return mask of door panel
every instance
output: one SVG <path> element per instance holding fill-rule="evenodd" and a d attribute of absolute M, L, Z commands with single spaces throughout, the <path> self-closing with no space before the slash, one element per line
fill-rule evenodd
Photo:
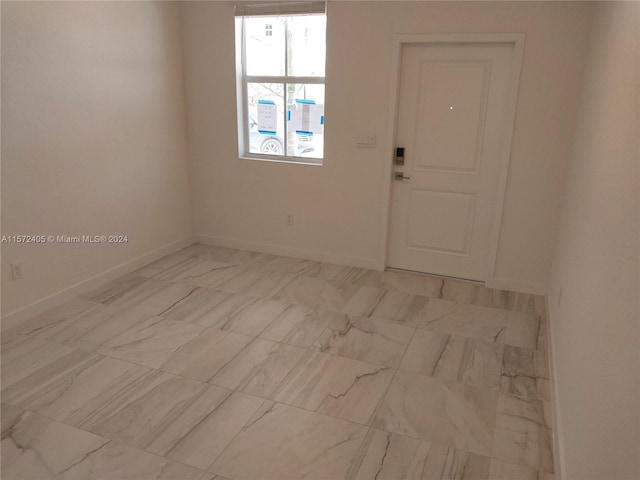
<path fill-rule="evenodd" d="M 397 123 L 397 146 L 405 148 L 405 164 L 394 169 L 409 178 L 393 181 L 389 244 L 388 265 L 392 267 L 484 281 L 497 193 L 502 150 L 508 127 L 505 114 L 514 46 L 510 44 L 441 45 L 407 45 L 403 47 L 400 82 L 399 107 Z"/>
<path fill-rule="evenodd" d="M 490 65 L 480 63 L 450 62 L 445 63 L 422 61 L 418 90 L 419 99 L 417 111 L 415 149 L 416 147 L 416 169 L 422 170 L 426 169 L 452 172 L 478 174 L 482 145 L 486 105 L 488 94 L 488 76 L 490 72 Z"/>
<path fill-rule="evenodd" d="M 471 236 L 475 199 L 475 195 L 452 192 L 443 192 L 424 190 L 412 190 L 409 204 L 408 243 L 409 248 L 438 253 L 460 255 L 468 255 L 469 245 Z M 438 229 L 430 228 L 431 225 L 439 225 Z"/>

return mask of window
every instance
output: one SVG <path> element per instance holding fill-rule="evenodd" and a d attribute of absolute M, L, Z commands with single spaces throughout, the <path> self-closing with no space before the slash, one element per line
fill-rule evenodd
<path fill-rule="evenodd" d="M 288 3 L 280 5 L 247 5 L 236 8 L 236 40 L 238 83 L 237 87 L 239 120 L 239 156 L 249 158 L 319 164 L 323 163 L 324 147 L 325 61 L 326 51 L 326 16 L 324 12 L 324 2 Z"/>

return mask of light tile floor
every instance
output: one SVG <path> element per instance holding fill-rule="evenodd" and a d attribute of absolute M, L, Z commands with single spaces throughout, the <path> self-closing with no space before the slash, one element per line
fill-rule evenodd
<path fill-rule="evenodd" d="M 476 284 L 392 271 L 381 272 L 195 244 L 9 330 L 2 334 L 2 479 L 174 479 L 178 480 L 303 479 L 553 479 L 544 299 L 537 297 L 489 289 Z"/>

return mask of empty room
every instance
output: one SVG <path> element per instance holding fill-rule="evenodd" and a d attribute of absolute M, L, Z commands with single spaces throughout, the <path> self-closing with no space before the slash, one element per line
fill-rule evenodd
<path fill-rule="evenodd" d="M 1 1 L 1 479 L 226 480 L 553 480 L 631 480 L 640 478 L 640 2 L 630 1 L 154 1 Z"/>

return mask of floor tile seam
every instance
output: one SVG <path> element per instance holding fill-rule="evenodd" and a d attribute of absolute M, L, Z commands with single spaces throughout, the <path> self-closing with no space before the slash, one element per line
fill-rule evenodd
<path fill-rule="evenodd" d="M 212 329 L 227 332 L 233 332 L 233 333 L 247 336 L 257 338 L 277 320 L 283 315 L 288 308 L 295 305 L 282 302 L 282 303 L 287 305 L 287 309 L 280 314 L 276 317 L 257 334 L 253 334 L 233 328 L 233 322 L 236 321 L 241 320 L 241 316 L 228 320 L 231 322 L 229 328 L 223 328 L 228 325 L 224 324 L 222 329 L 214 325 L 208 325 L 200 326 L 194 322 L 185 320 L 182 318 L 168 320 L 165 315 L 159 317 L 165 320 L 174 321 L 197 327 L 199 329 L 198 336 L 203 330 Z"/>
<path fill-rule="evenodd" d="M 460 382 L 452 380 L 444 379 L 434 376 L 430 375 L 426 375 L 421 373 L 412 372 L 405 370 L 401 370 L 400 368 L 396 368 L 396 374 L 407 374 L 417 376 L 423 378 L 430 379 L 434 379 L 441 382 L 445 384 L 452 384 L 463 387 L 468 388 L 481 390 L 483 392 L 496 394 L 496 396 L 504 392 L 499 390 L 483 386 L 474 385 Z M 497 403 L 496 408 L 497 410 Z M 395 374 L 394 377 L 395 380 Z"/>
<path fill-rule="evenodd" d="M 508 344 L 504 342 L 504 340 L 494 342 L 484 339 L 474 337 L 451 333 L 446 332 L 418 324 L 415 328 L 422 330 L 427 330 L 432 332 L 464 338 L 496 345 L 502 345 L 508 347 L 517 348 L 532 353 L 536 352 L 546 354 L 546 350 L 535 350 L 529 349 L 516 345 Z M 504 328 L 506 329 L 506 325 Z"/>
<path fill-rule="evenodd" d="M 496 309 L 505 311 L 509 313 L 524 313 L 535 314 L 538 318 L 540 315 L 536 312 L 529 308 L 525 310 L 518 310 L 513 308 L 509 306 L 503 306 L 498 304 L 485 302 L 480 299 L 475 299 L 475 297 L 469 301 L 466 301 L 455 298 L 451 298 L 443 294 L 436 296 L 427 296 L 431 298 L 446 300 L 451 301 L 457 304 L 464 305 L 473 306 Z M 510 293 L 514 293 L 506 290 L 501 290 L 501 292 Z"/>
<path fill-rule="evenodd" d="M 132 324 L 123 330 L 110 337 L 105 341 L 99 344 L 95 344 L 96 349 L 103 348 L 107 342 L 135 328 L 140 328 L 140 325 L 155 318 L 156 322 L 165 321 L 178 322 L 193 326 L 199 330 L 193 335 L 199 335 L 206 327 L 202 328 L 196 325 L 178 320 L 169 319 L 164 316 L 151 313 L 147 314 L 140 320 L 134 324 Z M 53 343 L 70 347 L 82 350 L 81 348 L 77 347 L 73 344 L 73 340 L 69 340 L 62 342 L 39 336 L 38 334 L 34 334 L 34 337 Z M 107 324 L 110 319 L 103 324 Z M 124 309 L 122 313 L 128 309 Z M 89 331 L 84 333 L 90 333 Z"/>
<path fill-rule="evenodd" d="M 417 328 L 418 327 L 414 328 L 410 339 L 405 348 L 403 353 L 394 369 L 394 372 L 390 381 L 386 388 L 384 393 L 381 397 L 375 410 L 369 421 L 369 427 L 377 416 L 380 409 L 385 400 L 391 386 L 395 380 L 398 374 L 399 369 L 416 334 Z"/>
<path fill-rule="evenodd" d="M 304 345 L 293 343 L 284 339 L 276 342 L 281 343 L 288 345 L 295 346 L 303 348 L 312 349 L 316 342 L 324 332 L 326 330 L 326 326 L 316 335 L 308 346 Z M 260 336 L 281 317 L 277 317 L 271 324 L 262 331 L 258 337 L 266 340 L 275 341 L 265 337 Z"/>
<path fill-rule="evenodd" d="M 106 349 L 105 345 L 110 340 L 125 333 L 134 328 L 138 328 L 140 325 L 132 325 L 108 339 L 104 342 L 94 345 L 92 350 L 85 349 L 78 346 L 74 343 L 74 340 L 60 341 L 53 340 L 49 338 L 42 337 L 37 334 L 28 335 L 20 334 L 28 338 L 40 340 L 48 343 L 73 349 L 73 350 L 89 354 L 93 354 L 116 359 L 122 361 L 136 365 L 154 369 L 158 369 L 161 367 L 150 367 L 152 366 L 137 363 L 130 360 L 125 360 L 105 353 Z M 185 345 L 200 335 L 203 331 L 210 327 L 200 327 L 196 326 L 197 330 L 190 339 L 180 346 L 181 347 Z M 141 321 L 142 322 L 155 318 L 163 321 L 168 319 L 161 316 L 153 315 Z M 180 320 L 168 320 L 179 322 L 188 325 L 194 325 L 189 322 L 185 322 Z"/>
<path fill-rule="evenodd" d="M 42 313 L 31 316 L 17 323 L 19 324 L 5 330 L 3 327 L 0 331 L 0 337 L 9 334 L 25 336 L 34 335 L 33 330 L 25 333 L 17 331 L 34 319 L 45 314 L 53 308 Z M 78 320 L 87 312 L 80 312 L 52 323 L 44 326 L 45 327 L 56 325 L 65 321 L 74 319 L 79 316 Z M 92 308 L 96 306 L 109 306 L 101 302 L 97 302 L 93 300 L 82 298 L 77 296 L 68 301 L 67 303 L 77 300 L 93 304 Z M 36 327 L 37 330 L 44 327 Z M 64 305 L 63 303 L 60 307 Z"/>
<path fill-rule="evenodd" d="M 494 438 L 492 437 L 491 441 L 492 443 L 491 454 L 489 455 L 478 453 L 443 442 L 433 440 L 424 438 L 417 435 L 412 435 L 408 433 L 402 433 L 389 430 L 382 427 L 370 426 L 370 430 L 379 430 L 389 434 L 400 436 L 423 442 L 443 448 L 456 450 L 462 452 L 487 458 L 492 460 L 503 461 L 493 456 L 493 450 Z"/>
<path fill-rule="evenodd" d="M 351 319 L 357 318 L 361 319 L 368 320 L 380 321 L 385 323 L 389 326 L 398 326 L 413 330 L 411 338 L 412 338 L 415 332 L 416 326 L 413 326 L 381 317 L 378 317 L 350 314 L 342 312 L 337 312 L 329 310 L 319 309 L 314 309 L 321 312 L 338 313 L 346 316 Z M 327 330 L 332 330 L 329 325 L 325 326 L 318 336 L 314 341 L 314 344 L 322 334 Z M 402 343 L 387 337 L 385 335 L 379 334 L 388 340 L 394 343 L 402 344 Z M 368 333 L 374 334 L 377 332 L 363 332 Z"/>
<path fill-rule="evenodd" d="M 86 428 L 68 423 L 64 420 L 57 419 L 43 412 L 36 411 L 7 401 L 2 401 L 3 404 L 11 405 L 12 406 L 30 414 L 39 416 L 51 421 L 82 432 L 90 434 L 105 440 L 109 443 L 118 444 L 131 448 L 137 451 L 152 455 L 157 458 L 161 458 L 170 462 L 177 463 L 204 473 L 209 473 L 205 470 L 185 463 L 156 453 L 116 438 L 111 438 L 105 435 L 96 433 Z"/>
<path fill-rule="evenodd" d="M 167 275 L 175 277 L 187 276 L 178 280 L 183 280 L 187 278 L 195 278 L 206 275 L 214 271 L 234 267 L 243 267 L 238 263 L 226 262 L 213 259 L 199 257 L 187 257 L 178 262 L 174 265 L 164 268 L 158 268 L 159 272 L 155 275 Z M 203 266 L 208 270 L 197 275 L 187 275 L 188 273 Z M 185 261 L 190 261 L 190 264 L 184 265 Z M 170 272 L 175 269 L 177 271 Z"/>
<path fill-rule="evenodd" d="M 351 318 L 361 318 L 366 319 L 377 320 L 386 322 L 390 324 L 397 325 L 409 328 L 418 328 L 419 320 L 413 325 L 409 324 L 409 323 L 378 315 L 374 315 L 372 311 L 368 313 L 360 314 L 354 314 L 340 311 L 339 313 L 349 316 Z"/>
<path fill-rule="evenodd" d="M 537 353 L 545 355 L 545 364 L 547 364 L 547 359 L 546 355 L 547 353 L 545 350 L 533 349 L 528 348 L 517 345 L 503 343 L 504 346 L 514 348 L 525 351 L 529 353 Z M 496 343 L 494 342 L 489 342 L 492 343 Z"/>
<path fill-rule="evenodd" d="M 368 424 L 367 425 L 340 417 L 336 417 L 325 413 L 311 410 L 303 407 L 291 405 L 281 401 L 277 401 L 263 397 L 259 397 L 273 404 L 269 409 L 271 410 L 279 404 L 292 408 L 329 418 L 330 419 L 342 421 L 355 426 L 367 429 L 362 438 L 362 444 L 366 440 L 366 436 L 369 430 Z M 248 425 L 255 423 L 250 417 L 242 427 L 227 444 L 216 457 L 209 466 L 206 471 L 209 473 L 215 473 L 211 469 L 216 462 L 230 446 L 242 432 L 246 429 Z M 254 412 L 252 416 L 264 405 L 264 401 Z M 257 397 L 257 395 L 250 394 Z"/>
<path fill-rule="evenodd" d="M 426 330 L 426 331 L 455 338 L 456 339 L 464 340 L 468 340 L 473 342 L 483 344 L 489 346 L 505 347 L 510 346 L 503 343 L 497 342 L 493 342 L 488 340 L 461 335 L 454 333 L 450 333 L 423 327 L 416 327 L 416 330 Z M 518 346 L 514 348 L 519 348 Z"/>
<path fill-rule="evenodd" d="M 359 318 L 385 322 L 390 326 L 399 326 L 415 330 L 418 327 L 407 324 L 382 317 L 367 316 L 350 314 L 334 310 L 308 306 L 303 304 L 291 304 L 286 302 L 282 302 L 291 306 L 297 306 L 301 305 L 309 309 L 319 313 L 335 313 L 347 316 L 351 318 Z M 285 312 L 283 312 L 265 327 L 256 337 L 268 339 L 268 338 L 260 336 L 279 319 Z M 324 332 L 329 329 L 329 325 L 327 325 L 314 337 L 310 346 L 304 348 L 311 348 Z M 288 343 L 292 345 L 303 346 L 292 343 L 290 343 L 285 340 L 281 340 L 278 342 Z M 247 335 L 248 334 L 237 331 L 234 331 L 232 326 L 229 330 Z M 398 342 L 392 339 L 387 339 L 393 342 L 401 344 L 401 342 Z M 366 332 L 369 333 L 376 333 L 374 332 Z"/>
<path fill-rule="evenodd" d="M 511 397 L 521 402 L 529 404 L 534 404 L 538 401 L 542 406 L 543 402 L 547 402 L 549 401 L 542 398 L 536 393 L 534 397 L 528 396 L 522 396 L 512 392 L 503 390 L 502 380 L 505 378 L 513 378 L 512 376 L 506 375 L 503 372 L 500 378 L 501 382 L 499 394 Z M 525 378 L 530 378 L 528 377 L 525 376 Z"/>
<path fill-rule="evenodd" d="M 530 465 L 509 461 L 502 460 L 494 456 L 493 446 L 492 444 L 491 455 L 485 455 L 458 448 L 454 446 L 449 446 L 442 443 L 435 442 L 426 440 L 421 440 L 437 446 L 449 449 L 452 449 L 469 454 L 479 456 L 489 460 L 490 474 L 491 470 L 491 466 L 494 461 L 496 462 L 507 463 L 518 466 L 527 468 L 537 472 L 552 473 L 554 472 L 549 472 L 543 469 L 541 464 L 537 467 L 533 467 Z M 494 479 L 490 475 L 489 479 Z"/>
<path fill-rule="evenodd" d="M 44 418 L 50 421 L 60 424 L 72 429 L 81 431 L 104 439 L 110 442 L 122 443 L 124 445 L 135 448 L 139 450 L 141 449 L 127 444 L 96 433 L 82 427 L 67 423 L 66 419 L 61 420 L 50 415 L 45 412 L 42 412 L 35 410 L 7 401 L 2 401 L 3 404 L 7 404 L 20 409 L 24 412 L 27 412 L 33 415 L 39 416 Z"/>
<path fill-rule="evenodd" d="M 405 347 L 402 355 L 397 365 L 393 366 L 381 364 L 377 364 L 370 361 L 356 359 L 328 351 L 324 351 L 319 348 L 314 346 L 304 347 L 312 350 L 333 355 L 374 365 L 390 367 L 403 372 L 434 378 L 464 385 L 468 385 L 494 391 L 500 391 L 500 388 L 494 389 L 489 387 L 485 387 L 481 385 L 470 384 L 455 380 L 443 379 L 437 376 L 425 374 L 423 373 L 402 368 L 402 363 L 418 329 L 414 327 L 414 331 L 409 342 Z M 439 334 L 451 336 L 457 338 L 492 346 L 506 346 L 506 345 L 494 342 L 490 342 L 482 339 L 478 339 L 452 334 L 437 331 L 429 330 Z M 504 375 L 504 369 L 501 369 L 500 374 L 501 379 Z M 537 396 L 536 400 L 541 401 L 545 401 L 544 399 Z M 536 375 L 536 378 L 547 379 L 546 377 Z M 504 368 L 504 359 L 500 362 Z M 532 352 L 526 349 L 522 349 L 521 347 L 513 347 Z"/>
<path fill-rule="evenodd" d="M 233 361 L 257 340 L 259 340 L 273 344 L 273 347 L 271 351 L 279 345 L 289 346 L 307 350 L 310 348 L 308 347 L 276 341 L 266 338 L 246 334 L 231 330 L 215 329 L 227 334 L 231 333 L 242 336 L 252 338 L 249 342 L 227 362 L 219 369 L 207 380 L 202 380 L 180 373 L 171 372 L 163 369 L 164 365 L 170 360 L 170 356 L 160 367 L 145 367 L 161 371 L 174 376 L 178 376 L 199 382 L 217 386 L 221 386 L 211 382 L 214 377 L 224 369 L 227 365 Z M 226 336 L 211 344 L 211 347 L 214 347 L 220 343 Z M 145 366 L 134 362 L 128 362 L 137 365 Z M 180 346 L 182 347 L 190 342 L 188 342 Z M 118 357 L 109 357 L 113 359 Z M 207 327 L 204 329 L 211 328 L 212 327 Z M 177 350 L 172 353 L 177 353 Z M 223 387 L 228 389 L 230 387 Z"/>
<path fill-rule="evenodd" d="M 184 347 L 193 341 L 199 336 L 206 330 L 215 330 L 224 333 L 224 334 L 210 345 L 207 343 L 207 348 L 213 348 L 221 342 L 227 337 L 229 333 L 233 333 L 239 335 L 243 335 L 248 337 L 252 336 L 237 333 L 229 330 L 216 329 L 211 327 L 205 327 L 197 333 L 197 335 L 192 338 L 175 349 L 171 354 L 163 363 L 158 369 L 162 370 L 162 369 L 167 363 L 174 355 L 179 353 Z M 255 339 L 256 337 L 252 337 Z"/>
<path fill-rule="evenodd" d="M 212 468 L 216 462 L 224 453 L 236 439 L 245 429 L 249 424 L 258 411 L 270 400 L 254 395 L 255 397 L 262 398 L 263 402 L 255 409 L 251 415 L 237 432 L 233 436 L 220 451 L 220 453 L 214 457 L 205 470 L 206 472 L 211 473 L 218 474 L 211 471 Z M 276 402 L 269 408 L 272 409 Z"/>
<path fill-rule="evenodd" d="M 236 391 L 235 389 L 231 389 L 227 387 L 215 384 L 210 383 L 210 382 L 197 379 L 182 374 L 178 374 L 164 370 L 163 371 L 162 366 L 158 367 L 152 367 L 148 365 L 143 364 L 128 360 L 123 359 L 106 354 L 97 352 L 94 354 L 102 357 L 111 359 L 131 365 L 144 368 L 149 370 L 148 374 L 162 374 L 167 375 L 171 377 L 176 377 L 194 382 L 206 386 L 216 386 L 216 387 L 231 391 Z"/>
<path fill-rule="evenodd" d="M 72 382 L 81 375 L 85 373 L 89 369 L 97 364 L 106 358 L 112 358 L 97 352 L 94 353 L 85 351 L 75 350 L 88 355 L 85 360 L 94 356 L 97 357 L 95 361 L 75 372 L 72 378 Z M 72 365 L 60 372 L 54 373 L 55 377 L 52 382 L 45 385 L 45 388 L 50 388 L 55 385 L 76 370 L 76 369 L 83 364 L 75 364 Z M 151 374 L 154 369 L 147 366 L 134 364 L 120 359 L 115 359 L 124 363 L 138 367 L 142 367 L 148 370 L 144 375 Z M 46 364 L 45 366 L 37 370 L 30 375 L 18 381 L 20 382 L 26 381 L 44 368 L 48 368 Z M 11 388 L 17 384 L 15 383 L 7 388 Z M 23 392 L 20 396 L 24 395 L 27 392 Z M 2 385 L 2 390 L 4 390 L 4 385 Z"/>
<path fill-rule="evenodd" d="M 311 305 L 307 303 L 297 302 L 293 302 L 286 301 L 272 297 L 267 299 L 273 300 L 289 304 L 296 306 L 301 306 L 313 310 L 318 310 L 323 312 L 343 314 L 348 315 L 340 310 L 339 310 L 330 308 L 325 308 L 318 306 Z"/>
<path fill-rule="evenodd" d="M 225 399 L 232 395 L 236 391 L 223 386 L 210 384 L 186 377 L 185 377 L 156 369 L 151 369 L 143 375 L 151 377 L 156 374 L 159 374 L 157 376 L 165 375 L 171 377 L 187 380 L 197 384 L 200 388 L 194 393 L 192 397 L 180 402 L 187 404 L 182 409 L 182 413 L 186 412 L 201 393 L 206 389 L 213 386 L 227 391 L 228 394 Z M 134 397 L 130 402 L 125 404 L 120 408 L 112 413 L 109 417 L 113 416 L 140 398 L 141 397 Z M 62 420 L 56 420 L 75 428 L 81 428 L 77 426 L 65 422 L 74 414 L 72 413 Z M 165 380 L 144 393 L 147 394 L 166 382 Z M 133 379 L 127 386 L 127 387 L 138 380 Z M 78 408 L 78 410 L 86 405 L 85 403 Z M 137 391 L 134 390 L 134 396 Z M 132 364 L 138 366 L 140 365 L 134 364 Z"/>
<path fill-rule="evenodd" d="M 443 378 L 436 375 L 422 373 L 418 371 L 406 369 L 402 367 L 403 362 L 401 361 L 398 366 L 398 370 L 402 372 L 424 376 L 462 385 L 476 387 L 494 391 L 501 393 L 501 386 L 499 385 L 495 388 L 487 387 L 480 385 L 462 381 Z M 489 342 L 478 339 L 473 339 L 453 334 L 448 334 L 440 332 L 434 332 L 444 335 L 452 336 L 458 338 L 475 342 L 479 342 L 495 346 L 502 346 L 502 344 L 497 344 L 494 342 Z M 504 372 L 504 353 L 501 357 L 501 366 L 499 374 L 499 380 L 502 379 Z"/>
<path fill-rule="evenodd" d="M 213 383 L 209 383 L 209 385 L 227 389 L 236 392 L 256 397 L 264 400 L 273 402 L 275 404 L 282 404 L 284 405 L 331 418 L 341 420 L 364 427 L 368 427 L 374 417 L 374 412 L 367 423 L 363 423 L 353 420 L 312 409 L 304 406 L 296 405 L 283 400 L 277 400 L 276 397 L 279 392 L 280 387 L 284 386 L 290 375 L 294 373 L 292 368 L 292 371 L 288 373 L 284 380 L 274 389 L 273 393 L 267 395 L 244 391 L 242 388 L 236 388 L 232 389 Z M 371 366 L 379 367 L 376 364 Z M 381 399 L 385 397 L 382 395 Z"/>
<path fill-rule="evenodd" d="M 502 460 L 496 456 L 497 445 L 496 447 L 497 436 L 495 434 L 498 429 L 513 433 L 524 434 L 522 431 L 501 426 L 495 425 L 494 434 L 492 441 L 491 456 L 497 460 L 500 461 L 530 468 L 540 471 L 544 471 L 548 473 L 553 473 L 553 460 L 554 454 L 552 446 L 552 428 L 532 422 L 530 422 L 549 436 L 549 452 L 551 460 L 551 471 L 545 470 L 542 464 L 540 455 L 538 455 L 538 462 L 537 466 L 533 467 L 531 465 L 520 460 L 520 456 L 518 459 Z M 541 442 L 537 441 L 536 443 L 538 450 L 541 446 Z"/>
<path fill-rule="evenodd" d="M 416 324 L 408 323 L 388 318 L 371 314 L 372 315 L 366 316 L 362 316 L 354 315 L 352 316 L 370 319 L 383 321 L 393 325 L 397 325 L 402 326 L 413 329 L 417 328 L 419 322 L 414 323 Z"/>
<path fill-rule="evenodd" d="M 398 367 L 393 368 L 393 374 L 388 384 L 380 398 L 371 416 L 367 425 L 368 425 L 370 429 L 372 424 L 376 418 L 385 400 L 392 385 L 395 380 L 398 373 Z"/>
<path fill-rule="evenodd" d="M 26 338 L 33 339 L 43 341 L 43 342 L 58 346 L 72 349 L 73 351 L 66 354 L 59 358 L 57 358 L 53 361 L 58 361 L 75 352 L 85 353 L 89 356 L 96 355 L 104 357 L 105 355 L 97 351 L 91 351 L 85 350 L 74 345 L 61 342 L 54 341 L 47 338 L 43 338 L 36 335 L 28 335 L 20 334 Z M 45 368 L 50 364 L 46 364 L 41 368 Z M 30 377 L 32 375 L 28 375 L 25 379 Z M 25 355 L 28 355 L 34 352 L 30 352 Z M 39 369 L 34 372 L 35 373 L 41 369 Z"/>
<path fill-rule="evenodd" d="M 29 410 L 30 412 L 44 417 L 48 419 L 72 428 L 100 437 L 114 443 L 123 445 L 129 448 L 132 448 L 140 452 L 143 452 L 165 460 L 183 465 L 200 471 L 206 473 L 209 471 L 201 468 L 164 455 L 161 455 L 148 449 L 148 447 L 142 447 L 131 442 L 101 434 L 96 433 L 87 427 L 83 427 L 67 423 L 66 419 L 62 421 L 58 419 L 49 416 L 44 413 Z M 235 391 L 230 391 L 223 401 L 222 403 L 226 402 Z M 24 409 L 23 407 L 18 407 Z"/>
<path fill-rule="evenodd" d="M 414 336 L 418 330 L 426 330 L 430 332 L 466 340 L 470 340 L 473 342 L 478 342 L 493 346 L 500 346 L 504 347 L 505 345 L 501 343 L 495 342 L 490 342 L 486 340 L 459 335 L 452 333 L 447 333 L 436 330 L 429 329 L 416 327 L 415 331 L 409 343 L 399 364 L 397 368 L 403 372 L 411 373 L 428 377 L 435 378 L 440 378 L 433 375 L 426 375 L 422 373 L 417 372 L 413 372 L 409 370 L 402 369 L 402 363 L 407 353 L 409 347 L 413 341 Z M 500 378 L 502 378 L 504 371 L 504 351 L 501 363 Z M 446 380 L 455 383 L 467 385 L 462 382 L 458 382 L 454 380 Z"/>
<path fill-rule="evenodd" d="M 367 430 L 363 438 L 363 440 L 358 449 L 354 455 L 351 459 L 345 473 L 344 480 L 355 480 L 354 475 L 358 473 L 356 469 L 356 463 L 363 453 L 363 457 L 360 463 L 360 466 L 364 460 L 364 450 L 367 443 L 367 439 L 372 429 L 371 427 L 367 426 Z"/>
<path fill-rule="evenodd" d="M 485 458 L 489 460 L 500 460 L 490 455 L 486 455 L 478 453 L 462 448 L 442 442 L 432 440 L 428 440 L 420 437 L 414 437 L 406 434 L 394 432 L 390 432 L 383 429 L 379 429 L 392 434 L 414 439 L 430 444 L 430 450 L 432 446 L 444 448 L 448 450 L 454 450 L 465 453 Z M 493 438 L 492 441 L 493 444 Z"/>
<path fill-rule="evenodd" d="M 429 378 L 435 379 L 449 384 L 453 384 L 465 387 L 477 388 L 483 391 L 489 392 L 493 392 L 498 394 L 503 393 L 500 389 L 500 387 L 493 388 L 481 385 L 466 382 L 468 383 L 456 380 L 452 380 L 434 375 L 427 375 L 422 373 L 404 369 L 398 368 L 398 372 L 405 374 L 416 375 Z"/>
<path fill-rule="evenodd" d="M 260 295 L 244 292 L 233 291 L 229 290 L 225 290 L 216 285 L 216 287 L 210 286 L 200 286 L 187 283 L 181 281 L 173 282 L 173 283 L 189 287 L 193 287 L 196 289 L 204 290 L 209 292 L 227 295 L 228 296 L 240 296 L 249 297 L 255 300 L 269 300 L 270 298 Z M 221 301 L 216 303 L 212 307 L 212 309 L 216 308 L 223 304 L 229 298 L 226 298 Z M 281 303 L 287 303 L 286 301 Z"/>
<path fill-rule="evenodd" d="M 153 452 L 135 445 L 130 444 L 121 440 L 110 438 L 106 436 L 97 434 L 88 430 L 85 430 L 78 427 L 73 427 L 79 430 L 96 435 L 107 440 L 111 443 L 115 444 L 119 444 L 135 450 L 138 452 L 144 453 L 166 461 L 170 463 L 176 463 L 183 466 L 196 470 L 203 473 L 208 473 L 207 471 L 172 458 L 167 457 Z M 64 424 L 68 426 L 70 425 Z"/>
<path fill-rule="evenodd" d="M 364 360 L 346 356 L 339 353 L 334 352 L 330 351 L 325 351 L 317 347 L 311 346 L 309 347 L 301 347 L 315 352 L 327 354 L 337 357 L 349 360 L 365 363 L 372 366 L 378 367 L 382 367 L 390 369 L 396 369 L 399 367 L 396 365 L 388 365 L 380 363 L 374 363 L 368 360 Z"/>
<path fill-rule="evenodd" d="M 51 421 L 82 432 L 87 433 L 99 438 L 106 440 L 105 445 L 108 443 L 119 444 L 137 451 L 152 455 L 155 457 L 171 462 L 177 463 L 197 470 L 204 473 L 208 473 L 207 471 L 165 456 L 161 455 L 119 439 L 109 437 L 105 435 L 97 433 L 85 428 L 67 423 L 66 420 L 61 420 L 53 417 L 43 412 L 40 412 L 14 404 L 10 402 L 3 401 L 2 403 L 18 408 L 24 412 L 39 416 Z"/>
<path fill-rule="evenodd" d="M 316 342 L 328 328 L 325 328 L 315 337 L 312 343 L 308 346 L 304 345 L 300 345 L 299 343 L 292 343 L 286 340 L 279 340 L 276 342 L 297 347 L 305 348 L 316 351 L 320 351 L 324 353 L 328 353 L 335 355 L 342 356 L 328 351 L 324 352 L 321 348 L 315 346 Z M 273 342 L 277 340 L 272 340 L 266 337 L 261 337 L 257 337 L 265 340 L 269 340 Z M 403 343 L 393 341 L 401 345 Z M 346 358 L 352 358 L 350 357 L 343 357 Z M 413 328 L 412 326 L 408 328 Z M 356 358 L 352 360 L 357 360 Z"/>
<path fill-rule="evenodd" d="M 365 364 L 372 367 L 390 369 L 394 370 L 394 374 L 398 367 L 387 365 L 374 363 L 369 361 L 345 356 L 338 353 L 327 351 L 322 351 L 321 349 L 312 347 L 302 347 L 298 345 L 292 345 L 281 341 L 274 343 L 303 348 L 309 352 L 327 354 L 332 356 Z M 290 376 L 302 361 L 305 354 L 303 354 L 280 384 L 279 383 L 274 392 L 278 392 L 279 389 L 285 385 Z M 408 347 L 408 343 L 405 348 L 405 352 Z"/>
<path fill-rule="evenodd" d="M 115 356 L 109 353 L 101 348 L 98 348 L 95 354 L 104 357 L 122 362 L 139 367 L 142 367 L 151 370 L 155 372 L 165 373 L 170 375 L 177 376 L 177 375 L 167 372 L 163 371 L 160 367 L 154 367 L 133 361 L 129 359 L 124 359 L 120 357 Z"/>
<path fill-rule="evenodd" d="M 211 385 L 221 386 L 213 382 L 213 381 L 218 374 L 228 365 L 233 361 L 252 344 L 258 339 L 273 343 L 274 345 L 270 352 L 278 346 L 281 345 L 292 346 L 303 349 L 305 350 L 284 377 L 273 389 L 269 395 L 258 395 L 254 393 L 247 393 L 242 390 L 248 386 L 242 382 L 241 382 L 232 390 L 251 395 L 271 401 L 275 401 L 272 397 L 280 392 L 281 388 L 285 386 L 288 380 L 290 380 L 296 372 L 297 368 L 301 363 L 307 353 L 311 351 L 310 348 L 293 345 L 289 345 L 282 342 L 275 342 L 271 340 L 256 337 L 221 368 L 211 377 L 205 382 Z"/>
<path fill-rule="evenodd" d="M 260 339 L 257 337 L 252 337 L 252 340 L 245 345 L 231 358 L 227 361 L 210 377 L 204 382 L 212 385 L 221 386 L 216 384 L 212 383 L 213 379 L 227 367 L 251 347 L 257 340 L 261 340 L 275 344 L 269 351 L 270 354 L 279 343 L 264 339 Z M 236 386 L 232 390 L 236 391 L 240 391 L 240 387 Z M 230 387 L 223 387 L 228 389 Z"/>
<path fill-rule="evenodd" d="M 495 441 L 494 439 L 491 451 L 491 459 L 499 462 L 511 464 L 533 470 L 537 472 L 547 473 L 554 474 L 553 461 L 553 451 L 551 451 L 551 465 L 550 469 L 546 469 L 541 460 L 540 455 L 537 463 L 534 467 L 529 463 L 527 463 L 519 458 L 511 458 L 508 460 L 502 459 L 495 456 Z"/>
<path fill-rule="evenodd" d="M 502 413 L 496 413 L 496 423 L 495 428 L 517 433 L 523 433 L 522 431 L 515 428 L 511 428 L 506 426 L 501 426 L 497 424 L 497 415 L 500 415 L 511 418 L 516 418 L 520 421 L 522 421 L 551 435 L 553 430 L 552 427 L 548 427 L 543 423 L 539 423 L 526 417 L 513 415 Z"/>

